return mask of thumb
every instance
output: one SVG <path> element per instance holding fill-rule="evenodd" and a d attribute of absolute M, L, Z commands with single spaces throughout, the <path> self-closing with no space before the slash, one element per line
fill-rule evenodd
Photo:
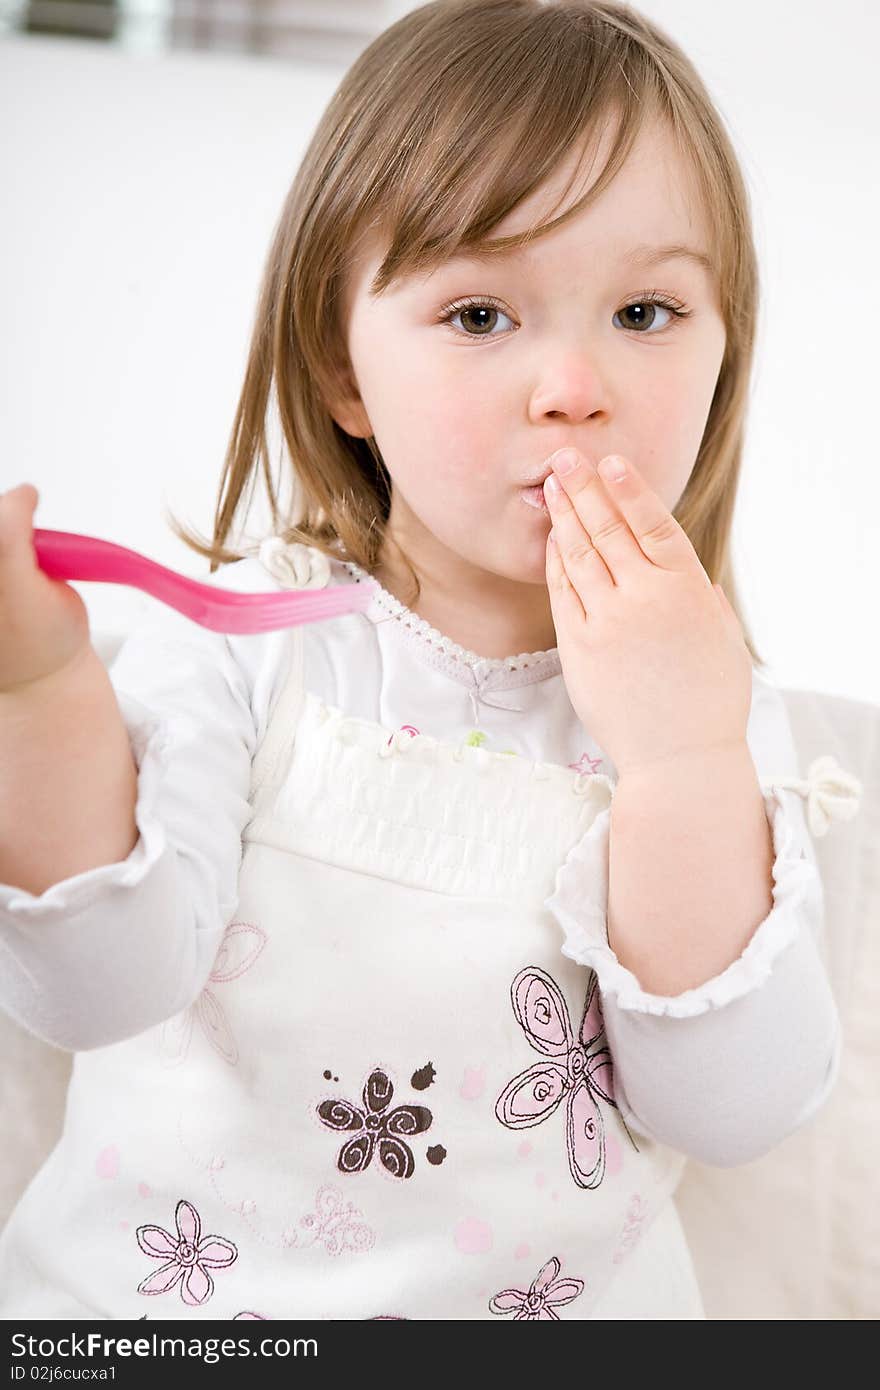
<path fill-rule="evenodd" d="M 31 540 L 33 516 L 39 500 L 38 490 L 31 484 L 23 483 L 4 493 L 0 493 L 0 554 L 7 559 L 21 560 L 32 557 L 33 549 Z"/>

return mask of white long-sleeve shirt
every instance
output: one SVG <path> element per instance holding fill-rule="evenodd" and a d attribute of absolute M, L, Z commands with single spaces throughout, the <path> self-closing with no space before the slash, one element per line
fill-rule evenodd
<path fill-rule="evenodd" d="M 38 895 L 0 884 L 0 1004 L 26 1028 L 64 1050 L 90 1050 L 133 1036 L 187 1008 L 202 991 L 236 904 L 242 832 L 248 821 L 251 764 L 284 678 L 285 632 L 228 637 L 204 629 L 157 605 L 155 615 L 128 638 L 110 671 L 139 771 L 136 819 L 140 839 L 126 860 L 71 876 Z M 800 792 L 780 784 L 801 777 L 782 696 L 756 672 L 747 737 L 764 792 L 775 852 L 773 908 L 739 958 L 717 976 L 675 997 L 651 995 L 617 960 L 606 939 L 609 812 L 600 815 L 560 868 L 554 893 L 545 904 L 559 922 L 561 951 L 597 971 L 622 1115 L 637 1131 L 708 1163 L 728 1166 L 756 1158 L 810 1118 L 826 1099 L 837 1075 L 841 1044 L 838 1015 L 819 951 L 825 906 Z M 368 610 L 305 627 L 305 688 L 344 713 L 379 723 L 398 739 L 422 732 L 449 743 L 467 742 L 616 779 L 615 769 L 578 720 L 567 695 L 557 650 L 486 660 L 442 636 L 379 588 Z M 273 539 L 254 557 L 223 568 L 208 581 L 243 592 L 359 581 L 358 568 Z M 817 816 L 820 787 L 811 788 L 809 810 Z"/>

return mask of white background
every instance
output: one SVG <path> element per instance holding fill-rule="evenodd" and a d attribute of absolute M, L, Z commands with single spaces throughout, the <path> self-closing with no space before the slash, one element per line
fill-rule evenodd
<path fill-rule="evenodd" d="M 5 207 L 0 227 L 0 405 L 3 425 L 0 488 L 31 480 L 42 493 L 35 524 L 111 538 L 196 577 L 208 569 L 165 529 L 163 503 L 207 534 L 244 366 L 260 273 L 276 217 L 306 143 L 343 70 L 276 59 L 185 52 L 137 53 L 84 40 L 17 36 L 0 40 L 0 179 Z M 875 278 L 880 214 L 876 56 L 880 43 L 880 7 L 869 0 L 787 3 L 750 0 L 711 6 L 700 0 L 648 0 L 639 7 L 681 43 L 700 71 L 730 131 L 750 189 L 763 282 L 763 304 L 746 457 L 735 531 L 735 555 L 749 621 L 772 680 L 783 686 L 822 690 L 880 703 L 877 608 L 880 597 L 880 453 L 876 435 L 880 314 Z M 127 589 L 82 584 L 95 632 L 122 628 L 154 602 Z M 389 0 L 388 19 L 414 6 Z"/>

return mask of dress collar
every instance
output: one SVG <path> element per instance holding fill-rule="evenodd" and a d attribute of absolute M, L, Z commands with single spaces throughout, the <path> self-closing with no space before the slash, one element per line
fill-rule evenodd
<path fill-rule="evenodd" d="M 375 623 L 392 621 L 422 660 L 434 668 L 441 670 L 468 686 L 476 686 L 481 690 L 512 688 L 529 684 L 559 674 L 562 668 L 557 648 L 496 658 L 485 658 L 453 641 L 414 613 L 380 584 L 378 580 L 353 561 L 341 560 L 341 564 L 355 579 L 368 578 L 375 587 L 373 597 L 365 613 Z"/>

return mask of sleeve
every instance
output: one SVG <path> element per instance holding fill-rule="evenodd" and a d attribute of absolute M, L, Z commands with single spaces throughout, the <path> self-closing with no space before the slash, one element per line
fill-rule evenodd
<path fill-rule="evenodd" d="M 601 811 L 559 870 L 553 895 L 544 901 L 563 931 L 562 954 L 596 971 L 613 1068 L 616 1105 L 629 1128 L 712 1166 L 732 1167 L 758 1158 L 807 1122 L 827 1099 L 838 1074 L 842 1042 L 838 1013 L 821 954 L 824 925 L 824 894 L 810 835 L 824 835 L 832 818 L 848 819 L 856 813 L 862 785 L 827 756 L 812 763 L 807 780 L 799 778 L 791 727 L 781 694 L 756 673 L 747 736 L 761 785 L 774 848 L 772 908 L 738 959 L 713 978 L 674 997 L 645 993 L 633 973 L 620 964 L 608 941 L 607 922 L 610 805 Z"/>
<path fill-rule="evenodd" d="M 232 639 L 205 629 L 162 606 L 154 617 L 132 632 L 109 670 L 139 772 L 135 817 L 139 838 L 125 861 L 97 867 L 58 882 L 39 895 L 0 883 L 0 1005 L 23 1027 L 52 1045 L 71 1051 L 94 1049 L 136 1035 L 190 1005 L 205 984 L 227 923 L 235 912 L 243 830 L 250 815 L 250 774 L 258 733 L 252 702 L 251 666 L 266 686 L 265 666 L 278 653 L 280 633 Z M 251 560 L 217 571 L 209 580 L 223 587 L 269 590 L 274 586 Z"/>

